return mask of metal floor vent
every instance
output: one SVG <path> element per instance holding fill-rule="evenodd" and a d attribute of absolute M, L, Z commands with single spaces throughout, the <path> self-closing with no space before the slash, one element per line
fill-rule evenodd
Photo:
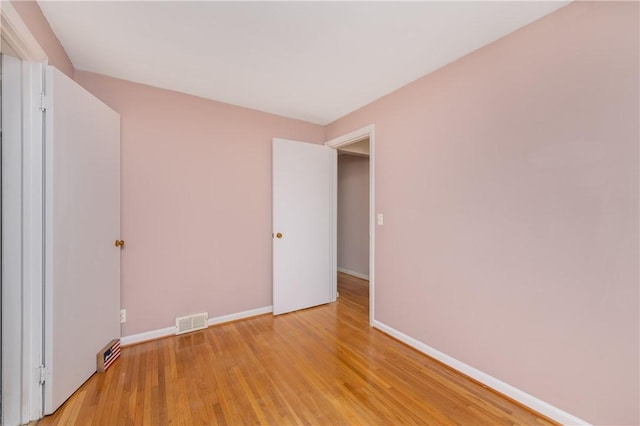
<path fill-rule="evenodd" d="M 182 317 L 176 317 L 176 335 L 182 334 L 190 332 L 207 328 L 208 313 L 200 313 Z"/>

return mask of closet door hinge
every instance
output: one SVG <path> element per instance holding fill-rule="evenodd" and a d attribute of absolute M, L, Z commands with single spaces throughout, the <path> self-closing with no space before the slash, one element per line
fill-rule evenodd
<path fill-rule="evenodd" d="M 43 112 L 47 111 L 46 110 L 46 96 L 45 92 L 41 92 L 40 95 L 40 110 Z"/>
<path fill-rule="evenodd" d="M 39 382 L 40 385 L 44 385 L 46 381 L 46 369 L 44 365 L 40 365 L 39 368 L 40 375 Z"/>

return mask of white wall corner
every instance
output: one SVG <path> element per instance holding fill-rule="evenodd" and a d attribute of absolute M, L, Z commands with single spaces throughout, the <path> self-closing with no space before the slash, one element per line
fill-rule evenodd
<path fill-rule="evenodd" d="M 502 381 L 470 366 L 417 340 L 377 320 L 373 320 L 373 326 L 383 332 L 395 338 L 421 352 L 470 377 L 500 393 L 524 405 L 533 410 L 562 424 L 569 425 L 591 425 L 588 422 L 560 409 Z"/>

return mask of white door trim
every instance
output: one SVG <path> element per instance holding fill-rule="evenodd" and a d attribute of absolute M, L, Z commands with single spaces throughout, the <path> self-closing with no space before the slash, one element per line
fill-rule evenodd
<path fill-rule="evenodd" d="M 20 289 L 21 303 L 17 326 L 21 331 L 20 344 L 21 360 L 20 383 L 11 387 L 20 390 L 20 411 L 21 423 L 25 424 L 42 417 L 42 388 L 40 384 L 40 367 L 43 361 L 42 330 L 43 308 L 43 152 L 43 113 L 41 109 L 41 94 L 44 90 L 43 83 L 43 72 L 47 59 L 46 54 L 18 13 L 12 3 L 4 1 L 0 3 L 0 34 L 2 41 L 8 43 L 12 53 L 22 60 L 22 139 L 20 145 L 21 159 L 18 163 L 20 182 L 3 182 L 3 193 L 9 184 L 13 185 L 14 195 L 6 204 L 19 203 L 22 211 L 20 221 L 21 237 L 19 241 L 14 241 L 11 248 L 21 255 L 21 275 L 19 281 L 12 283 Z"/>
<path fill-rule="evenodd" d="M 43 335 L 44 233 L 44 145 L 43 112 L 41 108 L 41 94 L 44 90 L 43 83 L 44 64 L 24 61 L 23 66 L 23 168 L 23 296 L 23 330 L 24 336 L 23 349 L 24 353 L 23 376 L 23 416 L 31 421 L 42 418 L 42 388 L 40 384 L 40 367 L 43 363 Z"/>
<path fill-rule="evenodd" d="M 369 242 L 369 324 L 373 325 L 375 318 L 375 228 L 376 224 L 375 217 L 375 126 L 371 124 L 329 141 L 324 145 L 335 149 L 359 142 L 367 138 L 369 139 Z M 332 216 L 333 220 L 332 229 L 332 233 L 334 252 L 337 245 L 337 202 L 334 202 Z M 334 181 L 337 182 L 337 167 L 335 171 Z M 337 200 L 337 185 L 334 185 L 335 191 Z M 337 283 L 334 283 L 334 289 L 337 288 Z M 337 272 L 337 263 L 334 268 Z"/>
<path fill-rule="evenodd" d="M 22 63 L 19 59 L 4 56 L 2 65 L 3 69 L 2 118 L 3 123 L 2 160 L 2 229 L 2 294 L 0 298 L 2 302 L 1 314 L 2 336 L 2 414 L 0 424 L 14 424 L 23 423 L 23 390 L 21 366 L 23 362 L 23 341 L 22 325 L 23 303 L 22 297 L 23 281 L 23 254 L 22 175 L 23 171 L 22 158 L 22 112 L 20 106 L 22 102 Z"/>
<path fill-rule="evenodd" d="M 22 107 L 12 111 L 18 114 L 21 121 L 19 140 L 3 141 L 3 166 L 11 165 L 11 172 L 3 170 L 2 192 L 3 196 L 3 285 L 5 291 L 9 288 L 14 288 L 15 300 L 2 300 L 3 310 L 8 309 L 14 313 L 10 316 L 3 314 L 3 330 L 8 334 L 3 336 L 3 351 L 13 359 L 19 359 L 19 365 L 4 365 L 3 368 L 15 368 L 15 374 L 3 376 L 3 388 L 12 390 L 20 397 L 11 401 L 19 403 L 19 407 L 3 409 L 18 411 L 21 425 L 39 419 L 42 413 L 42 393 L 39 367 L 42 363 L 42 349 L 43 231 L 43 155 L 42 112 L 40 108 L 40 94 L 42 90 L 42 64 L 17 60 L 20 68 L 21 86 L 15 89 Z M 10 151 L 6 144 L 10 142 L 13 147 Z M 9 262 L 5 262 L 10 254 L 12 258 Z"/>
<path fill-rule="evenodd" d="M 4 1 L 0 3 L 0 29 L 1 35 L 10 45 L 13 50 L 17 53 L 19 58 L 23 60 L 36 61 L 42 62 L 47 60 L 46 54 L 17 12 L 11 2 Z"/>

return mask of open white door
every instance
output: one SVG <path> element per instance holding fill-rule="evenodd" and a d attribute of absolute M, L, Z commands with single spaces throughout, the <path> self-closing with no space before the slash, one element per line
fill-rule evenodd
<path fill-rule="evenodd" d="M 335 220 L 335 181 L 336 151 L 325 146 L 279 139 L 273 139 L 273 314 L 277 315 L 335 301 L 335 253 L 332 236 Z"/>
<path fill-rule="evenodd" d="M 45 415 L 53 412 L 96 371 L 96 353 L 112 339 L 120 337 L 119 311 L 120 307 L 120 249 L 114 246 L 114 241 L 120 238 L 120 120 L 119 115 L 55 68 L 48 67 L 46 84 L 47 98 L 46 120 L 45 279 L 45 364 L 47 373 L 44 398 Z"/>

